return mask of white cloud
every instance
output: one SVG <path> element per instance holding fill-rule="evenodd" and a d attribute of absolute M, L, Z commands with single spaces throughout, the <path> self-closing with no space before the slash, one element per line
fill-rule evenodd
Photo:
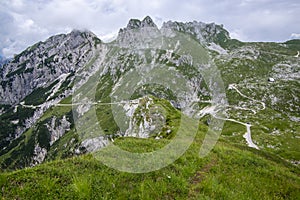
<path fill-rule="evenodd" d="M 300 33 L 292 33 L 290 37 L 290 39 L 300 39 Z"/>
<path fill-rule="evenodd" d="M 241 41 L 248 41 L 249 39 L 244 33 L 241 29 L 235 29 L 230 32 L 230 37 L 234 39 L 237 39 Z"/>
<path fill-rule="evenodd" d="M 165 21 L 169 20 L 178 21 L 193 21 L 214 22 L 224 24 L 234 38 L 246 41 L 280 41 L 289 39 L 292 33 L 300 33 L 300 27 L 296 25 L 300 23 L 300 4 L 298 0 L 228 0 L 224 1 L 214 0 L 209 1 L 203 0 L 191 0 L 187 1 L 173 0 L 153 0 L 149 1 L 143 0 L 16 0 L 6 1 L 2 0 L 0 4 L 0 53 L 6 56 L 10 56 L 21 51 L 27 47 L 40 40 L 44 40 L 48 37 L 55 34 L 68 32 L 75 28 L 80 29 L 89 29 L 99 36 L 107 39 L 121 28 L 125 26 L 130 18 L 142 18 L 149 14 L 159 26 Z"/>
<path fill-rule="evenodd" d="M 104 35 L 100 35 L 99 37 L 102 41 L 106 42 L 110 42 L 117 38 L 118 32 L 114 32 Z"/>

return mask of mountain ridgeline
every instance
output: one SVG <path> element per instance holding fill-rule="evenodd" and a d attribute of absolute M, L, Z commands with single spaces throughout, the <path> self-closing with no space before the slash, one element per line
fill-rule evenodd
<path fill-rule="evenodd" d="M 267 42 L 243 42 L 230 38 L 229 33 L 222 25 L 192 21 L 187 23 L 167 21 L 159 29 L 148 15 L 143 20 L 131 19 L 125 28 L 121 28 L 117 38 L 109 43 L 104 43 L 92 32 L 85 30 L 74 30 L 70 33 L 52 36 L 45 41 L 36 43 L 3 64 L 0 70 L 0 166 L 3 171 L 35 166 L 37 170 L 48 166 L 63 165 L 72 166 L 73 161 L 82 167 L 84 162 L 93 163 L 87 154 L 100 150 L 112 144 L 134 151 L 152 151 L 159 148 L 173 140 L 180 129 L 182 119 L 191 117 L 199 123 L 196 139 L 189 152 L 197 158 L 191 158 L 185 154 L 180 159 L 192 159 L 205 169 L 198 173 L 195 165 L 189 164 L 189 173 L 181 176 L 191 184 L 205 184 L 201 182 L 212 166 L 226 163 L 225 158 L 229 151 L 237 159 L 250 159 L 258 165 L 262 164 L 268 166 L 277 163 L 287 174 L 280 174 L 284 178 L 274 182 L 282 185 L 286 177 L 293 177 L 293 183 L 287 184 L 290 188 L 283 192 L 281 197 L 294 198 L 297 194 L 290 191 L 300 187 L 299 175 L 300 149 L 300 58 L 297 54 L 300 50 L 300 40 L 291 40 L 283 43 Z M 207 130 L 214 125 L 214 120 L 223 120 L 219 140 L 209 156 L 201 161 L 194 147 L 203 143 Z M 192 198 L 199 197 L 195 192 L 198 186 L 193 185 L 190 190 L 181 193 Z M 273 198 L 277 193 L 272 190 L 266 198 Z M 166 191 L 161 192 L 170 198 L 176 198 Z M 7 193 L 7 198 L 17 198 L 13 193 Z M 110 175 L 109 168 L 104 168 L 105 173 Z M 7 180 L 2 186 L 8 190 Z M 176 165 L 183 167 L 178 160 Z M 206 195 L 215 198 L 223 197 Z"/>

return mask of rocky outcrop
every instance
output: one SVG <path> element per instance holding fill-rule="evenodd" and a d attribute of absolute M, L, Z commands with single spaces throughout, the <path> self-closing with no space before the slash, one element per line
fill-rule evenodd
<path fill-rule="evenodd" d="M 76 154 L 84 153 L 89 152 L 93 152 L 102 148 L 108 145 L 109 141 L 110 140 L 106 137 L 101 136 L 97 137 L 84 140 L 81 144 L 81 146 L 77 149 L 75 151 Z M 84 150 L 81 150 L 82 149 Z"/>
<path fill-rule="evenodd" d="M 51 121 L 50 123 L 46 124 L 47 127 L 50 133 L 50 143 L 49 141 L 50 146 L 53 146 L 51 145 L 65 134 L 65 132 L 66 132 L 70 130 L 71 123 L 66 119 L 66 116 L 63 116 L 61 120 L 56 120 L 58 119 L 54 116 Z"/>
<path fill-rule="evenodd" d="M 184 22 L 177 22 L 167 21 L 169 22 L 164 22 L 162 26 L 162 30 L 170 29 L 173 30 L 184 33 L 187 33 L 193 36 L 201 43 L 207 45 L 214 43 L 218 44 L 230 40 L 229 32 L 223 28 L 223 25 L 218 25 L 214 23 L 210 23 L 208 24 L 201 22 L 197 22 L 197 21 L 182 23 Z"/>
<path fill-rule="evenodd" d="M 149 48 L 153 45 L 155 38 L 160 38 L 161 36 L 160 32 L 158 28 L 151 18 L 148 16 L 141 21 L 137 19 L 131 19 L 128 24 L 126 28 L 120 29 L 118 36 L 116 40 L 118 46 L 128 48 L 128 47 L 133 49 L 140 48 L 140 49 Z"/>
<path fill-rule="evenodd" d="M 35 166 L 43 162 L 47 154 L 47 150 L 46 149 L 39 146 L 39 144 L 37 144 L 34 149 L 34 151 L 31 163 L 30 165 L 33 166 Z"/>
<path fill-rule="evenodd" d="M 121 31 L 125 31 L 129 30 L 142 28 L 146 27 L 150 27 L 157 28 L 157 26 L 149 16 L 147 16 L 141 21 L 138 19 L 131 19 L 130 18 L 129 23 L 128 23 L 126 28 L 119 30 Z"/>

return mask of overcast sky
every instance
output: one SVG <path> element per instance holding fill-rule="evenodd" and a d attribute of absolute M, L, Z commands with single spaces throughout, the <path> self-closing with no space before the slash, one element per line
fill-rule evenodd
<path fill-rule="evenodd" d="M 191 21 L 214 22 L 218 24 L 223 24 L 226 29 L 230 32 L 231 37 L 239 39 L 243 41 L 285 41 L 289 39 L 300 38 L 300 0 L 184 0 L 102 0 L 0 0 L 0 54 L 9 57 L 23 50 L 27 47 L 39 41 L 43 41 L 52 35 L 60 33 L 67 33 L 74 29 L 89 29 L 103 39 L 106 39 L 118 32 L 119 28 L 125 27 L 130 18 L 137 18 L 141 19 L 148 15 L 152 17 L 156 24 L 160 27 L 163 21 Z"/>

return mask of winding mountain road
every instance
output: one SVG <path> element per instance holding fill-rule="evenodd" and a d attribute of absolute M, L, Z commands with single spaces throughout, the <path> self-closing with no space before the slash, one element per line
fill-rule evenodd
<path fill-rule="evenodd" d="M 245 138 L 248 145 L 250 147 L 258 149 L 260 148 L 255 144 L 253 143 L 251 135 L 251 131 L 250 129 L 251 125 L 250 124 L 246 124 L 247 132 L 242 136 Z"/>
<path fill-rule="evenodd" d="M 209 110 L 209 114 L 211 114 L 214 118 L 232 122 L 240 124 L 246 127 L 246 133 L 242 136 L 244 137 L 246 141 L 248 146 L 256 149 L 260 149 L 259 148 L 252 140 L 251 131 L 251 126 L 253 126 L 249 123 L 245 123 L 234 119 L 228 118 L 224 118 L 216 116 L 216 113 L 210 109 L 207 109 L 206 107 L 205 111 Z M 254 102 L 258 103 L 262 105 L 262 108 L 258 110 L 264 110 L 266 107 L 265 103 L 261 101 L 259 101 L 247 96 L 244 94 L 239 90 L 238 89 L 235 84 L 230 84 L 228 88 L 229 89 L 233 89 L 243 97 L 248 99 Z M 230 107 L 238 109 L 247 110 L 252 111 L 255 115 L 257 111 L 249 108 L 243 108 L 239 107 L 229 106 Z M 201 113 L 202 115 L 204 114 L 202 113 Z M 214 110 L 213 108 L 212 110 Z M 206 113 L 208 113 L 207 111 Z"/>
<path fill-rule="evenodd" d="M 248 145 L 250 147 L 258 149 L 260 148 L 252 141 L 251 132 L 251 124 L 242 122 L 232 119 L 226 119 L 224 120 L 230 121 L 241 124 L 245 126 L 247 131 L 243 136 L 245 138 Z M 237 88 L 235 84 L 230 84 L 228 88 L 229 89 L 233 89 L 243 97 L 248 99 L 254 102 L 259 103 L 263 106 L 262 107 L 260 110 L 265 110 L 266 106 L 264 102 L 257 100 L 247 96 L 244 94 L 239 90 Z M 251 109 L 253 113 L 255 113 L 257 112 Z"/>
<path fill-rule="evenodd" d="M 251 132 L 251 128 L 250 130 L 251 124 L 246 123 L 239 121 L 238 121 L 234 119 L 226 118 L 222 118 L 215 115 L 212 116 L 215 117 L 215 118 L 223 120 L 228 121 L 234 122 L 245 126 L 246 127 L 246 131 L 247 131 L 243 136 L 246 140 L 248 146 L 254 148 L 259 149 L 259 147 L 252 141 Z"/>
<path fill-rule="evenodd" d="M 262 109 L 259 110 L 264 110 L 266 107 L 264 102 L 256 100 L 252 98 L 245 95 L 238 90 L 235 84 L 230 84 L 228 87 L 228 89 L 233 89 L 237 91 L 241 96 L 250 100 L 261 104 L 262 105 Z"/>

